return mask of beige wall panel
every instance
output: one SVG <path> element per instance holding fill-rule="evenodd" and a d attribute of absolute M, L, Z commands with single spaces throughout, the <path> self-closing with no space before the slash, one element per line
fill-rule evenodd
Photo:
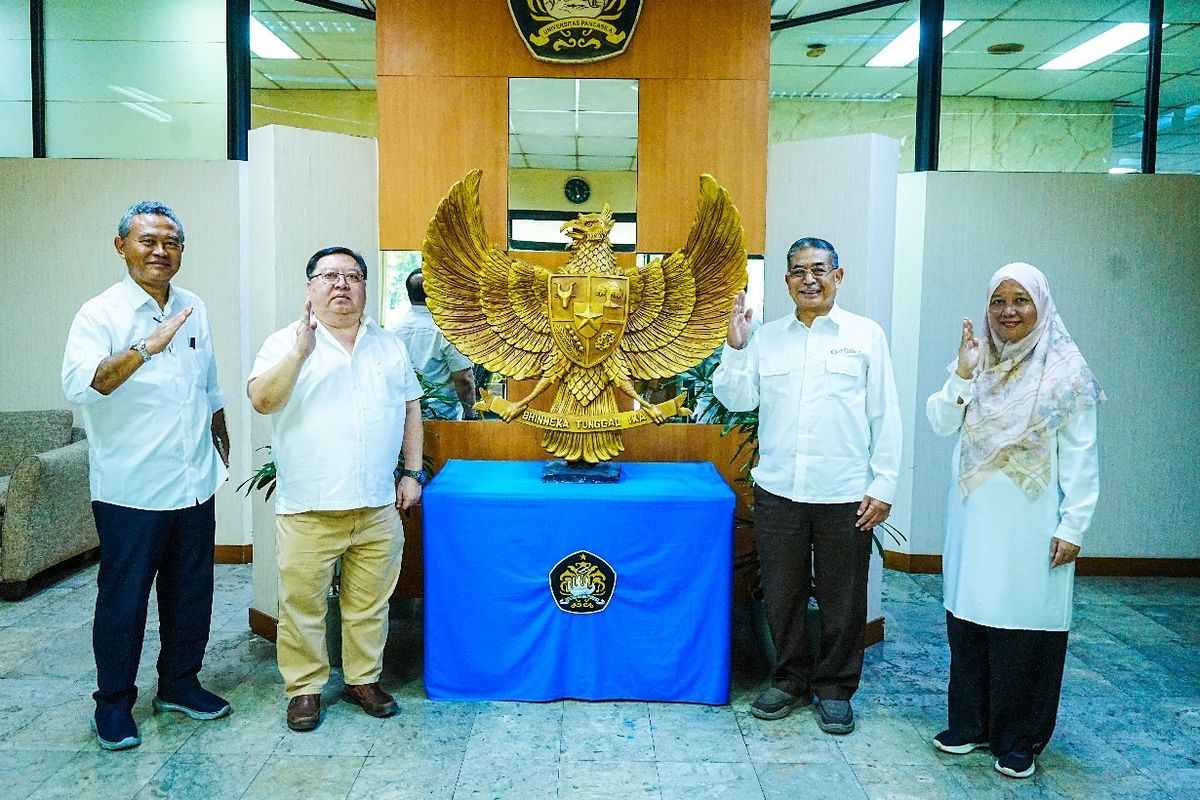
<path fill-rule="evenodd" d="M 379 77 L 379 118 L 380 248 L 384 250 L 419 250 L 429 221 L 451 186 L 476 167 L 484 170 L 480 195 L 486 229 L 493 242 L 506 241 L 508 136 L 507 83 L 506 78 Z"/>
<path fill-rule="evenodd" d="M 217 543 L 242 545 L 250 540 L 241 499 L 233 489 L 247 472 L 251 453 L 242 391 L 242 240 L 246 231 L 238 198 L 246 165 L 227 161 L 145 161 L 65 159 L 0 159 L 0 180 L 8 213 L 0 214 L 0 280 L 4 285 L 0 324 L 0 410 L 62 409 L 71 407 L 61 392 L 60 373 L 67 333 L 75 314 L 84 302 L 123 278 L 128 271 L 112 245 L 119 219 L 129 204 L 153 198 L 172 206 L 185 226 L 186 240 L 182 266 L 174 283 L 197 293 L 206 304 L 212 325 L 219 383 L 228 396 L 226 414 L 232 445 L 229 483 L 217 490 Z"/>
<path fill-rule="evenodd" d="M 640 85 L 637 249 L 642 252 L 670 252 L 684 244 L 694 218 L 700 175 L 708 171 L 730 192 L 734 204 L 739 208 L 746 233 L 748 253 L 763 253 L 765 248 L 765 217 L 768 89 L 766 80 L 643 80 Z"/>
<path fill-rule="evenodd" d="M 520 39 L 506 3 L 495 0 L 484 2 L 420 3 L 409 0 L 379 0 L 377 18 L 377 69 L 379 75 L 420 75 L 562 77 L 676 77 L 766 80 L 769 62 L 769 9 L 766 0 L 697 3 L 692 0 L 646 0 L 630 45 L 621 56 L 579 66 L 551 64 L 535 60 Z M 432 43 L 437 46 L 413 46 L 413 42 Z"/>

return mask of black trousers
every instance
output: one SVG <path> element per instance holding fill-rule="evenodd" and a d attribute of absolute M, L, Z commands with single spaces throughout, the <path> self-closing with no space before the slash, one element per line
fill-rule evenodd
<path fill-rule="evenodd" d="M 1040 754 L 1050 739 L 1056 724 L 1068 638 L 1068 632 L 993 628 L 960 619 L 947 612 L 947 634 L 951 655 L 948 701 L 949 730 L 957 737 L 978 742 L 989 742 L 995 756 L 1013 752 Z"/>
<path fill-rule="evenodd" d="M 213 498 L 198 505 L 177 510 L 149 511 L 93 501 L 101 552 L 93 636 L 98 688 L 94 695 L 98 709 L 108 707 L 132 708 L 137 696 L 136 679 L 144 638 L 150 589 L 156 578 L 161 648 L 157 664 L 160 696 L 169 698 L 198 685 L 198 676 L 208 639 L 212 611 L 215 523 Z"/>
<path fill-rule="evenodd" d="M 774 686 L 799 697 L 814 693 L 823 700 L 850 700 L 859 685 L 862 672 L 868 574 L 871 545 L 870 534 L 854 528 L 859 503 L 821 504 L 798 503 L 755 487 L 755 533 L 759 555 L 767 621 L 778 653 L 771 680 Z M 820 607 L 822 632 L 819 658 L 814 661 L 807 646 L 806 616 L 811 588 Z"/>

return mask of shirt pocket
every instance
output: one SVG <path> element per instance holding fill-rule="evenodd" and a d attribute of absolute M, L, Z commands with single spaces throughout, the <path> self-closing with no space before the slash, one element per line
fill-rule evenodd
<path fill-rule="evenodd" d="M 857 400 L 865 396 L 865 365 L 862 357 L 854 354 L 835 354 L 827 357 L 825 366 L 826 374 L 826 394 L 830 399 L 847 400 Z"/>
<path fill-rule="evenodd" d="M 761 358 L 759 366 L 760 394 L 765 398 L 776 398 L 788 396 L 790 390 L 791 374 L 794 367 L 793 363 L 777 354 L 771 354 L 771 357 Z"/>
<path fill-rule="evenodd" d="M 376 401 L 381 405 L 392 407 L 405 404 L 407 384 L 404 363 L 376 363 L 375 370 L 375 383 L 377 394 Z"/>

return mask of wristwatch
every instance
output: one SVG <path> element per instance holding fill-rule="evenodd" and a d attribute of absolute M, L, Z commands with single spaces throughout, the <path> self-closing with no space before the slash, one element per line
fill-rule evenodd
<path fill-rule="evenodd" d="M 131 345 L 130 349 L 136 351 L 141 357 L 144 363 L 150 361 L 152 356 L 146 346 L 146 341 L 144 337 L 136 341 Z"/>
<path fill-rule="evenodd" d="M 425 470 L 415 470 L 396 468 L 394 471 L 394 476 L 397 481 L 404 477 L 410 477 L 417 481 L 419 485 L 424 486 L 427 479 Z"/>

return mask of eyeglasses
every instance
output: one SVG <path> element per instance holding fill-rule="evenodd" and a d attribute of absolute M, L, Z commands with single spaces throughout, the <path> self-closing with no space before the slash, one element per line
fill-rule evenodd
<path fill-rule="evenodd" d="M 836 271 L 836 268 L 828 267 L 819 265 L 811 268 L 799 266 L 789 267 L 786 272 L 787 277 L 802 278 L 806 273 L 812 276 L 815 280 L 820 280 Z"/>
<path fill-rule="evenodd" d="M 327 271 L 315 274 L 308 280 L 319 279 L 323 282 L 330 285 L 336 285 L 339 279 L 344 278 L 347 284 L 352 286 L 360 284 L 365 279 L 360 271 L 348 272 Z"/>

